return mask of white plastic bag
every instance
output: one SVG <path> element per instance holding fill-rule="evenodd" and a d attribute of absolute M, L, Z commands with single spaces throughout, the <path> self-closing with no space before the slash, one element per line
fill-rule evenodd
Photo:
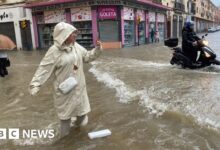
<path fill-rule="evenodd" d="M 103 137 L 111 135 L 111 131 L 108 129 L 104 129 L 106 130 L 102 130 L 88 133 L 89 138 L 92 139 Z"/>
<path fill-rule="evenodd" d="M 70 77 L 68 78 L 59 85 L 59 90 L 64 94 L 66 94 L 76 87 L 77 83 L 78 84 L 77 80 L 73 77 Z"/>

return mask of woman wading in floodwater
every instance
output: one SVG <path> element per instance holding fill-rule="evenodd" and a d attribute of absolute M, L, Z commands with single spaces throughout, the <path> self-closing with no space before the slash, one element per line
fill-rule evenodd
<path fill-rule="evenodd" d="M 54 102 L 57 113 L 60 120 L 61 128 L 61 137 L 68 135 L 70 131 L 71 118 L 76 117 L 77 119 L 75 123 L 75 126 L 86 125 L 88 121 L 87 113 L 91 111 L 90 106 L 86 88 L 85 77 L 83 70 L 83 62 L 89 62 L 93 60 L 99 56 L 101 52 L 100 46 L 100 42 L 97 42 L 97 47 L 90 51 L 88 51 L 83 47 L 76 42 L 77 32 L 78 32 L 76 28 L 68 23 L 60 22 L 55 26 L 53 35 L 54 41 L 54 45 L 51 46 L 41 62 L 30 84 L 30 95 L 36 95 L 41 87 L 50 77 L 52 74 L 54 77 Z"/>

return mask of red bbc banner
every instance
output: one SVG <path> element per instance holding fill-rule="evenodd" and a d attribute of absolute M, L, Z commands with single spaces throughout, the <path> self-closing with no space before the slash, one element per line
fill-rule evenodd
<path fill-rule="evenodd" d="M 103 20 L 106 19 L 117 19 L 117 8 L 113 6 L 102 6 L 104 7 L 99 7 L 98 9 L 99 19 Z"/>

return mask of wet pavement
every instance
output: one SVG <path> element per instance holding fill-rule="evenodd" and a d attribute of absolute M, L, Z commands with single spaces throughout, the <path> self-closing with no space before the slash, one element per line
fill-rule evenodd
<path fill-rule="evenodd" d="M 133 150 L 154 149 L 158 150 L 163 149 L 196 149 L 220 149 L 220 114 L 220 96 L 219 92 L 220 88 L 220 67 L 216 66 L 212 66 L 197 70 L 182 69 L 179 67 L 169 65 L 169 62 L 172 55 L 172 51 L 161 44 L 153 44 L 136 47 L 128 48 L 117 50 L 108 50 L 103 52 L 102 56 L 91 64 L 85 64 L 84 68 L 86 76 L 87 88 L 92 110 L 89 114 L 89 124 L 85 127 L 78 129 L 73 128 L 70 135 L 58 141 L 58 135 L 53 139 L 30 139 L 8 140 L 0 140 L 1 149 L 42 149 L 88 150 Z M 45 51 L 18 51 L 9 53 L 12 66 L 8 69 L 10 74 L 5 78 L 0 78 L 0 91 L 1 95 L 0 102 L 0 128 L 39 129 L 55 129 L 56 133 L 59 133 L 59 122 L 53 104 L 53 100 L 52 93 L 53 91 L 51 79 L 42 87 L 38 96 L 32 97 L 28 94 L 28 86 L 43 55 L 44 57 Z M 112 135 L 105 138 L 91 140 L 87 137 L 88 132 L 106 129 L 112 130 Z M 216 32 L 208 35 L 208 39 L 211 47 L 220 55 L 220 39 L 219 41 L 220 32 Z"/>

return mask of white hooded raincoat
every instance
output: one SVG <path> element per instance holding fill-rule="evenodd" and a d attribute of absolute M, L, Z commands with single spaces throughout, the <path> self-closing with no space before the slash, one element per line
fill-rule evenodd
<path fill-rule="evenodd" d="M 85 77 L 83 70 L 83 62 L 89 62 L 93 60 L 100 55 L 101 49 L 98 47 L 90 51 L 88 51 L 76 42 L 69 46 L 65 46 L 64 42 L 69 36 L 72 32 L 76 30 L 76 28 L 69 24 L 62 22 L 55 26 L 54 33 L 54 45 L 50 47 L 48 51 L 42 60 L 30 84 L 30 92 L 37 93 L 42 85 L 48 80 L 51 75 L 54 75 L 55 79 L 54 80 L 54 91 L 55 89 L 54 98 L 54 102 L 56 110 L 57 110 L 58 116 L 61 120 L 66 120 L 72 117 L 81 116 L 87 114 L 90 110 L 90 106 L 86 88 Z M 71 76 L 74 76 L 79 84 L 72 90 L 66 94 L 62 94 L 58 87 L 64 81 Z M 78 68 L 77 70 L 73 70 L 75 64 Z"/>

